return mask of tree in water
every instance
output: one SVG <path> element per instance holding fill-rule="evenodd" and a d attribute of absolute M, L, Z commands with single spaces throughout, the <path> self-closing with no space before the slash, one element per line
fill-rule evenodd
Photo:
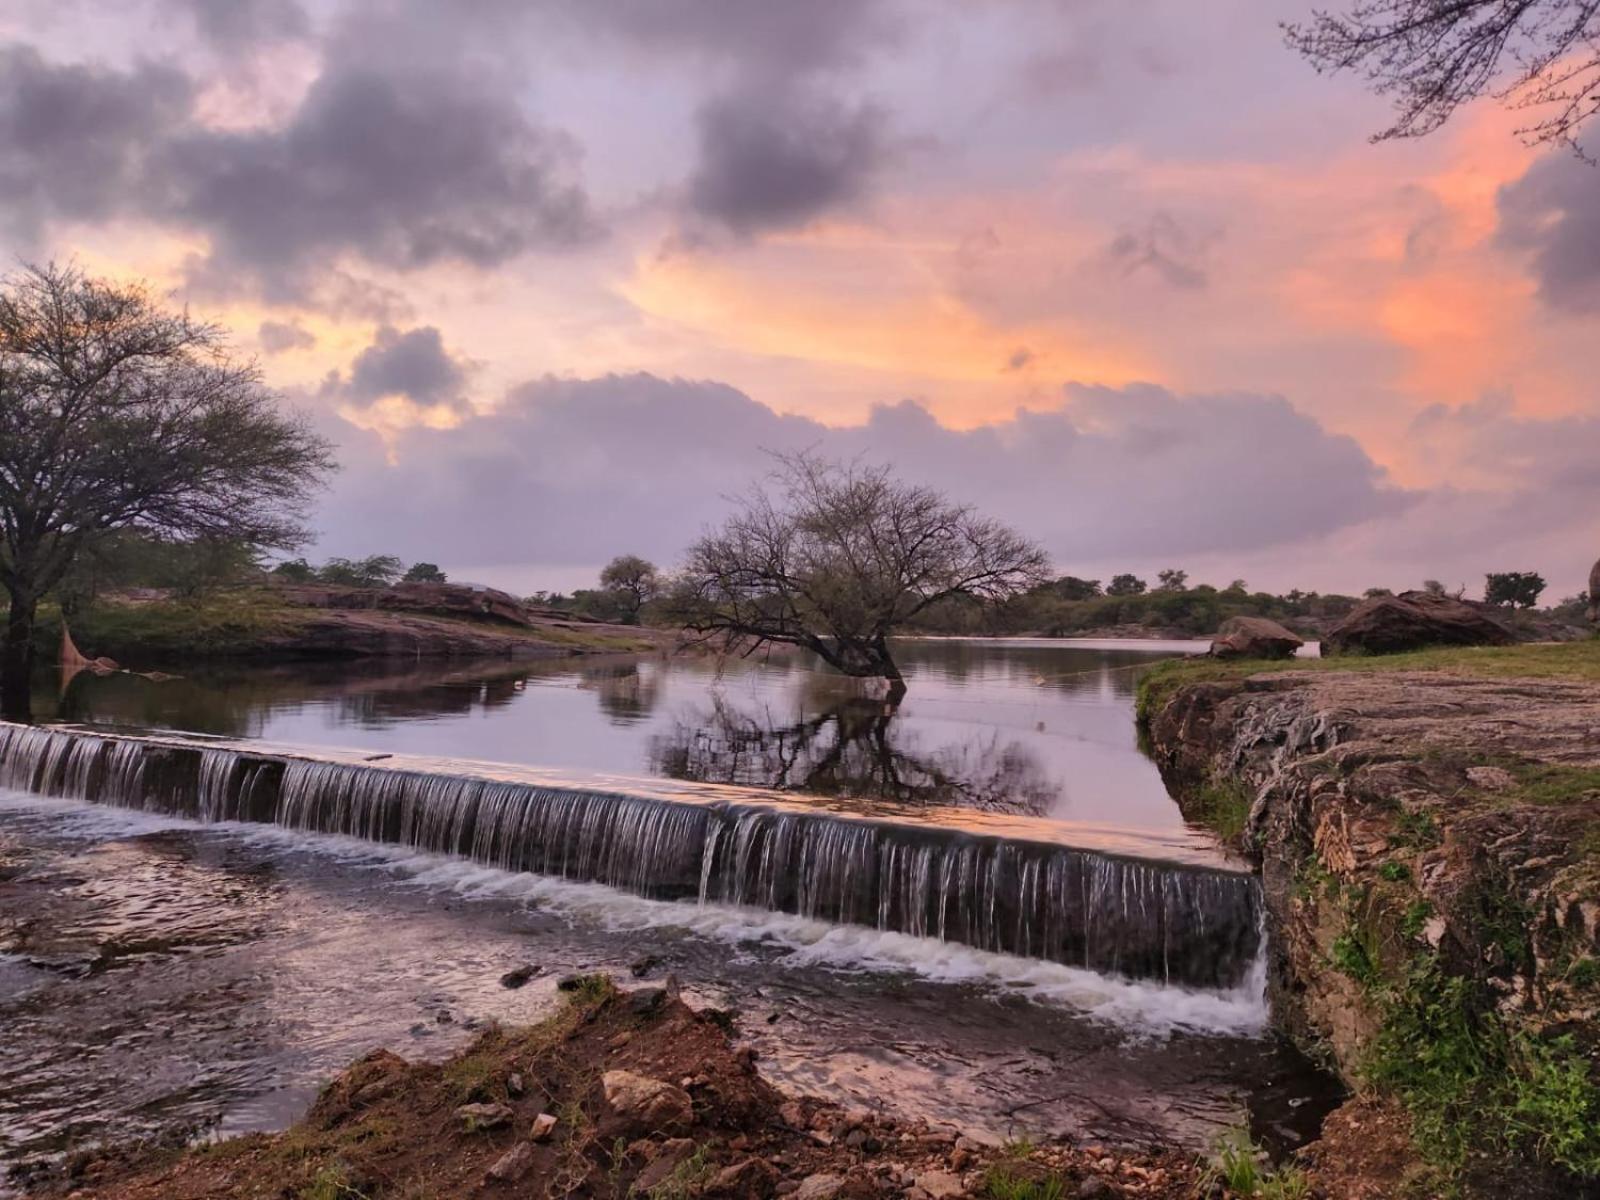
<path fill-rule="evenodd" d="M 998 603 L 1047 580 L 1046 553 L 1007 527 L 953 501 L 934 489 L 897 480 L 886 467 L 835 463 L 804 453 L 780 457 L 771 486 L 755 488 L 725 525 L 696 542 L 669 598 L 670 612 L 690 631 L 754 648 L 767 642 L 804 647 L 844 675 L 888 680 L 892 702 L 905 695 L 905 683 L 888 644 L 893 633 L 931 605 L 958 595 Z"/>
<path fill-rule="evenodd" d="M 1308 23 L 1285 25 L 1286 40 L 1321 72 L 1352 70 L 1364 73 L 1376 92 L 1393 98 L 1397 118 L 1373 140 L 1423 136 L 1441 127 L 1461 105 L 1488 94 L 1516 109 L 1539 109 L 1544 114 L 1519 131 L 1529 142 L 1562 144 L 1576 148 L 1578 128 L 1600 111 L 1600 3 L 1595 0 L 1356 0 L 1345 13 L 1317 12 Z"/>
<path fill-rule="evenodd" d="M 291 549 L 305 539 L 301 522 L 307 495 L 333 465 L 329 446 L 300 419 L 281 411 L 254 364 L 230 358 L 220 328 L 163 309 L 142 286 L 92 279 L 74 267 L 25 267 L 0 284 L 0 581 L 10 605 L 0 648 L 0 711 L 10 718 L 28 719 L 37 607 L 90 545 L 114 530 L 136 530 L 155 537 L 231 542 L 261 549 Z"/>

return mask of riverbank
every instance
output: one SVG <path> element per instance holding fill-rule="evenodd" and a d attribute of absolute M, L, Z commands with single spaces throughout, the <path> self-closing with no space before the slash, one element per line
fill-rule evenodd
<path fill-rule="evenodd" d="M 1385 658 L 1263 664 L 1180 663 L 1157 668 L 1143 683 L 1139 709 L 1163 775 L 1191 818 L 1211 826 L 1259 858 L 1274 949 L 1269 980 L 1276 1018 L 1298 1045 L 1333 1066 L 1363 1097 L 1331 1120 L 1315 1160 L 1334 1175 L 1352 1164 L 1355 1176 L 1330 1192 L 1343 1197 L 1462 1195 L 1600 1195 L 1600 740 L 1600 641 L 1567 645 L 1431 651 Z"/>
<path fill-rule="evenodd" d="M 1021 1200 L 1037 1197 L 1189 1197 L 1206 1194 L 1205 1171 L 1191 1156 L 1027 1143 L 984 1145 L 949 1128 L 907 1123 L 819 1101 L 788 1099 L 760 1077 L 755 1049 L 740 1042 L 736 1016 L 719 1010 L 692 1011 L 670 983 L 622 992 L 601 975 L 563 980 L 570 1000 L 555 1016 L 532 1028 L 491 1030 L 464 1052 L 442 1063 L 413 1064 L 383 1050 L 367 1056 L 325 1087 L 305 1119 L 281 1134 L 249 1136 L 191 1149 L 138 1148 L 78 1157 L 40 1194 L 110 1200 L 376 1200 L 515 1195 L 748 1200 L 783 1195 L 809 1200 L 899 1196 L 925 1200 L 969 1195 Z"/>
<path fill-rule="evenodd" d="M 377 606 L 372 592 L 355 589 L 321 589 L 323 603 L 306 603 L 286 589 L 264 587 L 221 591 L 193 600 L 157 595 L 104 599 L 75 613 L 70 623 L 73 640 L 88 658 L 110 658 L 125 666 L 171 672 L 185 663 L 200 661 L 307 661 L 323 659 L 542 658 L 598 653 L 636 653 L 666 648 L 673 640 L 659 630 L 594 622 L 530 609 L 514 622 L 492 613 L 424 606 L 393 608 Z M 53 662 L 60 642 L 61 616 L 56 610 L 42 611 L 37 634 L 41 656 Z"/>

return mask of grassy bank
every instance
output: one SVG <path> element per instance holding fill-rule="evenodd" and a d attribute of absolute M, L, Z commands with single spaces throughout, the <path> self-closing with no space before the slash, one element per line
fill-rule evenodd
<path fill-rule="evenodd" d="M 514 654 L 523 648 L 554 654 L 644 652 L 658 647 L 658 640 L 615 627 L 539 623 L 526 627 L 450 614 L 392 611 L 373 608 L 327 609 L 287 604 L 274 588 L 223 589 L 197 598 L 98 602 L 77 610 L 69 622 L 74 642 L 88 657 L 108 657 L 126 665 L 164 668 L 196 660 L 242 660 L 442 654 L 456 656 Z M 54 662 L 59 649 L 62 619 L 59 609 L 49 604 L 40 610 L 35 642 L 42 661 Z"/>
<path fill-rule="evenodd" d="M 1220 660 L 1208 658 L 1175 659 L 1157 664 L 1140 678 L 1136 700 L 1138 715 L 1145 720 L 1182 686 L 1199 683 L 1233 681 L 1260 674 L 1290 672 L 1320 672 L 1390 673 L 1413 671 L 1491 678 L 1570 679 L 1600 683 L 1600 637 L 1574 642 L 1526 644 L 1501 647 L 1444 647 L 1390 655 L 1277 660 Z"/>

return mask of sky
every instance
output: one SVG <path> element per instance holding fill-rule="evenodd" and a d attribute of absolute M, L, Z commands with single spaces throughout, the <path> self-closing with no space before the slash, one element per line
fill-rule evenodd
<path fill-rule="evenodd" d="M 1353 77 L 1321 77 L 1284 45 L 1278 22 L 1306 15 L 1309 4 L 1095 0 L 170 0 L 11 0 L 0 8 L 0 258 L 71 261 L 98 275 L 139 280 L 228 331 L 235 349 L 335 444 L 342 468 L 314 504 L 312 557 L 392 553 L 520 592 L 586 586 L 610 556 L 637 552 L 667 566 L 787 449 L 881 462 L 1004 519 L 1048 549 L 1058 571 L 1091 578 L 1176 567 L 1220 585 L 1353 591 L 1438 580 L 1477 593 L 1488 570 L 1538 569 L 1556 597 L 1580 590 L 1600 545 L 1600 171 L 1568 150 L 1524 146 L 1516 114 L 1480 101 L 1428 139 L 1370 144 L 1389 111 Z"/>

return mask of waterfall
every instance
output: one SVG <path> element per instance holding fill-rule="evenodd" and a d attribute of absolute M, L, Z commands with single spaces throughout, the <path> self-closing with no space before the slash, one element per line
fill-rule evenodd
<path fill-rule="evenodd" d="M 928 824 L 860 818 L 761 803 L 760 793 L 674 798 L 597 787 L 510 781 L 473 774 L 414 769 L 395 759 L 380 765 L 317 759 L 229 744 L 0 724 L 0 787 L 201 820 L 270 823 L 305 832 L 342 835 L 471 859 L 500 869 L 599 883 L 651 898 L 767 908 L 834 923 L 868 926 L 1126 976 L 1200 987 L 1231 988 L 1246 983 L 1261 949 L 1259 883 L 1243 873 L 1103 853 Z"/>

